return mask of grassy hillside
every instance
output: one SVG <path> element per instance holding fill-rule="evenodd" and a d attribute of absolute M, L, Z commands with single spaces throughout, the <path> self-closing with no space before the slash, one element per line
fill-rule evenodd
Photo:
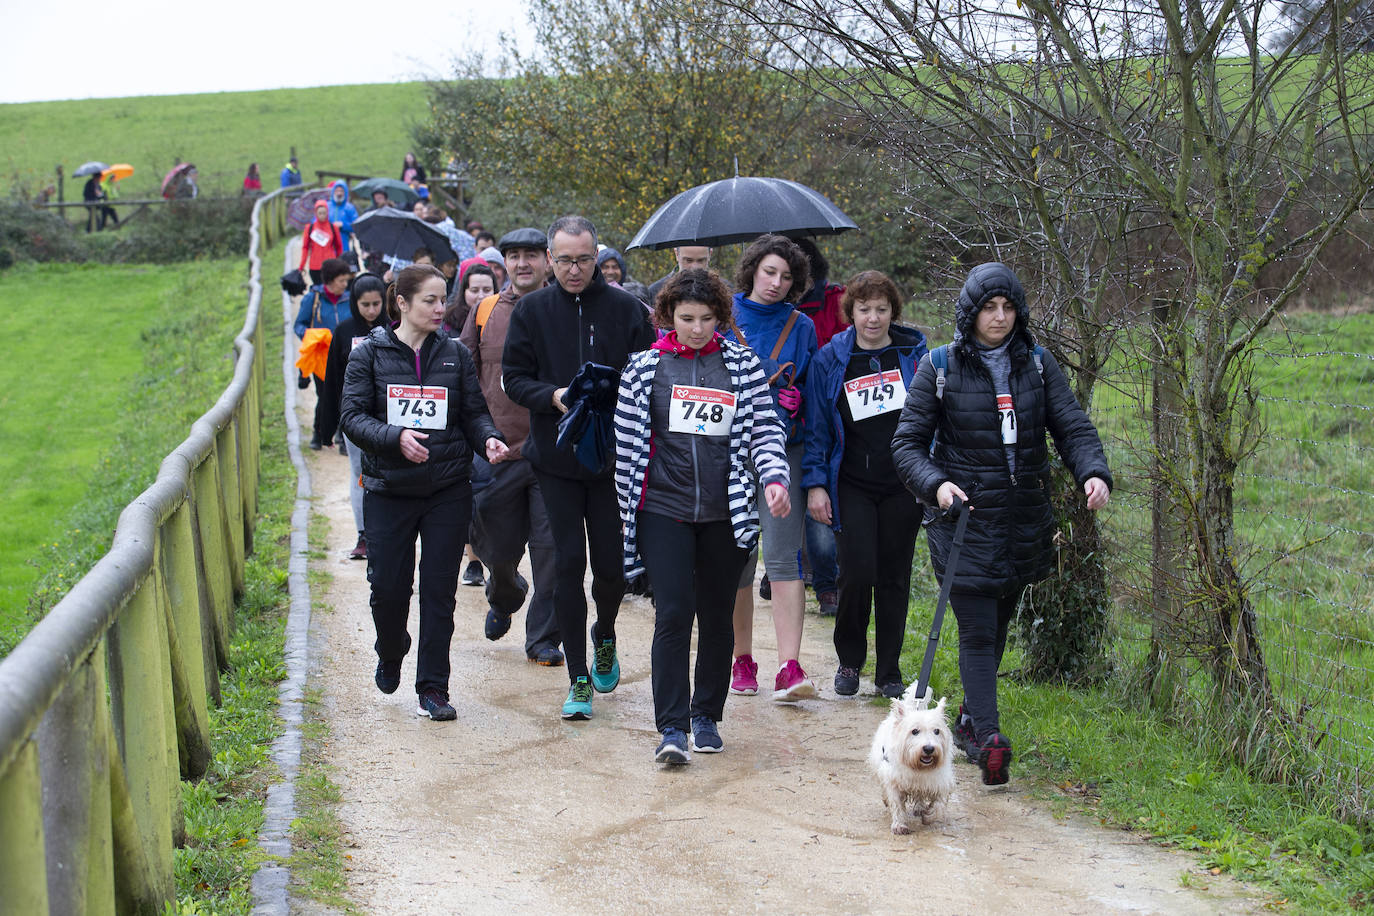
<path fill-rule="evenodd" d="M 137 173 L 120 186 L 125 197 L 155 195 L 163 175 L 180 159 L 197 163 L 204 193 L 238 194 L 249 162 L 258 161 L 266 188 L 277 187 L 277 176 L 294 144 L 308 182 L 316 169 L 399 176 L 401 158 L 409 148 L 411 124 L 427 114 L 423 82 L 245 92 L 64 101 L 0 105 L 0 194 L 14 186 L 29 195 L 54 180 L 54 165 L 63 164 L 69 176 L 65 191 L 66 200 L 80 199 L 82 179 L 70 179 L 71 170 L 90 159 L 134 164 Z"/>

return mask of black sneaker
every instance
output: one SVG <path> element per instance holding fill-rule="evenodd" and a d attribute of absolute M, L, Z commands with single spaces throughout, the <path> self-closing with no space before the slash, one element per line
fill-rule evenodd
<path fill-rule="evenodd" d="M 955 746 L 966 754 L 969 761 L 976 763 L 979 748 L 973 726 L 973 721 L 967 713 L 963 704 L 961 704 L 952 730 L 953 734 L 952 739 Z"/>
<path fill-rule="evenodd" d="M 356 545 L 349 554 L 349 559 L 356 560 L 367 560 L 367 546 L 364 534 L 360 532 Z"/>
<path fill-rule="evenodd" d="M 901 698 L 905 691 L 905 685 L 899 680 L 893 680 L 878 685 L 878 692 L 883 696 L 890 699 L 894 699 Z"/>
<path fill-rule="evenodd" d="M 546 646 L 527 656 L 530 661 L 545 667 L 561 667 L 565 661 L 564 653 L 555 646 Z"/>
<path fill-rule="evenodd" d="M 826 617 L 833 617 L 837 616 L 838 606 L 837 593 L 833 591 L 822 592 L 818 597 L 818 606 L 820 615 Z"/>
<path fill-rule="evenodd" d="M 456 710 L 449 702 L 447 697 L 439 689 L 430 687 L 418 695 L 417 715 L 426 716 L 435 721 L 450 721 L 456 719 Z"/>
<path fill-rule="evenodd" d="M 985 785 L 1003 785 L 1009 781 L 1009 765 L 1013 757 L 1010 741 L 999 733 L 994 733 L 984 740 L 979 750 L 977 763 L 981 771 L 982 781 Z"/>
<path fill-rule="evenodd" d="M 513 615 L 503 613 L 493 608 L 489 608 L 485 621 L 484 633 L 487 639 L 493 641 L 501 639 L 510 629 Z"/>
<path fill-rule="evenodd" d="M 837 694 L 843 696 L 852 696 L 856 694 L 859 686 L 859 673 L 856 668 L 840 665 L 834 677 L 834 689 Z"/>
<path fill-rule="evenodd" d="M 715 721 L 707 715 L 692 716 L 691 722 L 692 732 L 692 751 L 704 753 L 720 753 L 723 749 L 723 742 L 720 736 Z"/>
<path fill-rule="evenodd" d="M 760 582 L 758 589 L 759 598 L 766 600 L 771 600 L 772 596 L 770 580 L 765 572 Z"/>
<path fill-rule="evenodd" d="M 389 661 L 379 660 L 377 665 L 374 679 L 379 690 L 385 694 L 392 694 L 399 688 L 401 669 L 401 659 Z"/>
<path fill-rule="evenodd" d="M 673 727 L 666 727 L 662 733 L 662 739 L 655 752 L 654 762 L 673 765 L 681 765 L 689 763 L 691 758 L 687 748 L 687 740 L 683 730 Z"/>
<path fill-rule="evenodd" d="M 471 560 L 467 565 L 461 577 L 461 581 L 464 586 L 485 586 L 485 579 L 484 570 L 482 564 L 476 560 Z"/>
<path fill-rule="evenodd" d="M 322 449 L 322 441 L 317 432 L 312 437 L 309 443 L 309 448 L 313 450 L 318 451 Z"/>

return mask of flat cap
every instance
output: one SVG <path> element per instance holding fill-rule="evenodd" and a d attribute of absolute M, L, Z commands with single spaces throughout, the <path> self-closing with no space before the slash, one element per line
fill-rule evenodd
<path fill-rule="evenodd" d="M 503 256 L 511 248 L 524 248 L 542 251 L 548 248 L 548 241 L 544 232 L 538 229 L 526 227 L 510 231 L 502 236 L 499 241 L 497 247 Z"/>

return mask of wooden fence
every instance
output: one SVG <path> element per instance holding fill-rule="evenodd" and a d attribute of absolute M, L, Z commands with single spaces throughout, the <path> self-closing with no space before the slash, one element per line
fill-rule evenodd
<path fill-rule="evenodd" d="M 160 913 L 174 895 L 173 850 L 183 837 L 179 780 L 202 777 L 210 762 L 207 703 L 219 699 L 219 671 L 226 666 L 234 603 L 241 590 L 257 512 L 262 400 L 265 379 L 260 252 L 287 232 L 287 197 L 280 190 L 259 198 L 253 209 L 250 240 L 250 289 L 245 323 L 234 341 L 237 355 L 234 378 L 216 404 L 193 425 L 189 437 L 162 462 L 156 481 L 121 513 L 111 549 L 0 664 L 0 914 Z"/>

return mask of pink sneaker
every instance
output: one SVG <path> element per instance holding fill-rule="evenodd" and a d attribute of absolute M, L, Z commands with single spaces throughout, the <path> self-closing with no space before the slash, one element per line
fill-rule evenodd
<path fill-rule="evenodd" d="M 775 679 L 775 688 L 772 699 L 779 701 L 791 701 L 817 697 L 817 691 L 815 685 L 809 678 L 796 660 L 789 660 L 779 671 Z"/>
<path fill-rule="evenodd" d="M 732 666 L 732 677 L 729 690 L 732 694 L 752 696 L 757 694 L 758 690 L 757 674 L 758 666 L 750 654 L 742 654 L 735 659 Z"/>

